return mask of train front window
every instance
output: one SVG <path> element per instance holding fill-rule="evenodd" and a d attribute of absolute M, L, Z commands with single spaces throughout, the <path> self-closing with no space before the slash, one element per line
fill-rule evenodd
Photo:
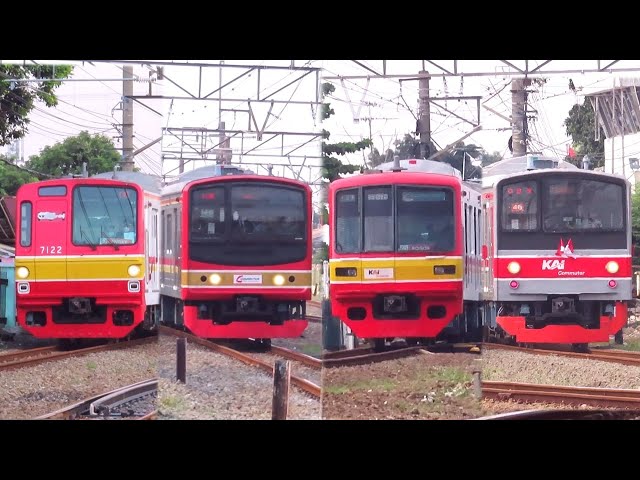
<path fill-rule="evenodd" d="M 78 245 L 109 245 L 134 244 L 137 240 L 137 193 L 134 188 L 99 186 L 81 186 L 75 188 L 73 192 L 73 244 Z"/>
<path fill-rule="evenodd" d="M 391 187 L 369 187 L 363 189 L 364 243 L 364 252 L 386 252 L 394 250 L 393 231 L 393 200 Z"/>
<path fill-rule="evenodd" d="M 453 191 L 449 189 L 418 187 L 398 187 L 396 196 L 397 200 L 398 233 L 397 238 L 397 250 L 402 252 L 411 251 L 428 251 L 447 252 L 453 250 L 455 245 L 454 210 Z"/>
<path fill-rule="evenodd" d="M 534 231 L 538 229 L 538 222 L 539 200 L 537 182 L 533 181 L 523 181 L 502 186 L 502 212 L 501 216 L 502 230 L 508 232 L 519 232 Z"/>
<path fill-rule="evenodd" d="M 336 196 L 336 251 L 340 253 L 355 253 L 360 251 L 360 222 L 359 193 L 357 189 L 347 190 L 338 192 Z"/>
<path fill-rule="evenodd" d="M 192 214 L 190 224 L 190 237 L 192 241 L 207 241 L 211 240 L 222 239 L 226 231 L 225 192 L 223 187 L 208 187 L 194 190 L 191 197 L 191 206 Z"/>
<path fill-rule="evenodd" d="M 231 217 L 231 239 L 243 242 L 268 242 L 272 243 L 291 242 L 301 242 L 305 240 L 305 224 L 304 191 L 297 189 L 284 187 L 261 185 L 233 185 L 231 189 L 230 213 Z"/>
<path fill-rule="evenodd" d="M 583 231 L 587 232 L 608 231 L 622 231 L 625 225 L 624 218 L 626 213 L 623 207 L 624 194 L 622 185 L 605 181 L 587 180 L 577 178 L 557 179 L 545 179 L 543 186 L 543 227 L 545 232 L 567 232 Z"/>

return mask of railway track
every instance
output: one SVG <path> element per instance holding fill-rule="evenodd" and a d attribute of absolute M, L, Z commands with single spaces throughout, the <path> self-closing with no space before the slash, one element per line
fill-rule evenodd
<path fill-rule="evenodd" d="M 618 350 L 614 349 L 608 350 L 591 349 L 586 353 L 571 352 L 560 350 L 556 350 L 540 349 L 493 343 L 483 343 L 481 348 L 502 350 L 521 351 L 527 353 L 542 355 L 554 355 L 567 357 L 589 359 L 622 364 L 627 365 L 640 366 L 640 353 Z"/>
<path fill-rule="evenodd" d="M 44 347 L 6 354 L 0 356 L 0 371 L 28 366 L 36 365 L 42 363 L 99 352 L 125 348 L 152 343 L 156 341 L 156 337 L 139 338 L 141 339 L 121 341 L 114 343 L 109 343 L 102 345 L 66 351 L 60 351 L 56 346 L 48 347 Z"/>
<path fill-rule="evenodd" d="M 43 419 L 52 420 L 93 420 L 116 419 L 131 419 L 148 420 L 155 419 L 157 412 L 156 408 L 157 390 L 158 383 L 157 378 L 136 383 L 88 398 L 77 403 L 35 418 L 37 420 Z"/>
<path fill-rule="evenodd" d="M 482 381 L 482 397 L 501 401 L 512 400 L 528 403 L 545 403 L 564 404 L 578 406 L 586 405 L 604 408 L 627 408 L 640 409 L 640 390 L 579 387 L 532 384 L 508 382 Z"/>
<path fill-rule="evenodd" d="M 343 351 L 349 353 L 336 352 L 342 355 L 331 358 L 323 357 L 323 367 L 328 368 L 362 365 L 403 358 L 424 352 L 423 347 L 408 347 L 382 352 L 373 352 L 373 349 L 367 348 L 349 350 Z"/>
<path fill-rule="evenodd" d="M 571 410 L 557 409 L 555 410 L 525 410 L 500 414 L 477 418 L 472 420 L 640 420 L 640 410 L 626 410 L 622 409 L 604 410 Z"/>
<path fill-rule="evenodd" d="M 205 340 L 186 332 L 165 326 L 160 326 L 159 332 L 166 334 L 187 339 L 191 342 L 238 360 L 244 363 L 258 368 L 272 375 L 274 371 L 274 364 L 265 361 L 259 356 L 279 356 L 303 363 L 309 367 L 317 369 L 321 368 L 322 364 L 320 360 L 280 347 L 271 347 L 271 352 L 249 355 L 232 348 L 211 341 Z M 307 379 L 295 375 L 291 375 L 290 381 L 293 385 L 316 398 L 320 398 L 321 394 L 321 389 L 319 385 Z M 302 357 L 307 357 L 303 361 Z"/>

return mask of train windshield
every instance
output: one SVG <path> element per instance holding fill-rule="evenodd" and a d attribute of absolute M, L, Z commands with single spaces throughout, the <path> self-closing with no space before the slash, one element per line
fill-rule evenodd
<path fill-rule="evenodd" d="M 620 231 L 624 229 L 624 215 L 623 200 L 624 196 L 623 187 L 619 184 L 601 181 L 567 178 L 569 179 L 545 179 L 543 183 L 543 228 L 545 232 L 603 231 Z"/>
<path fill-rule="evenodd" d="M 73 194 L 73 244 L 78 245 L 109 245 L 132 244 L 136 243 L 137 221 L 137 192 L 134 188 L 99 186 L 81 186 L 75 188 Z"/>
<path fill-rule="evenodd" d="M 617 183 L 579 178 L 554 178 L 546 177 L 539 180 L 523 181 L 502 186 L 502 230 L 506 232 L 527 232 L 542 231 L 548 233 L 594 232 L 603 231 L 623 231 L 625 224 L 624 194 L 623 186 Z"/>
<path fill-rule="evenodd" d="M 216 240 L 247 243 L 257 242 L 262 243 L 278 243 L 284 241 L 300 242 L 305 240 L 305 225 L 304 192 L 299 189 L 275 186 L 259 185 L 232 185 L 226 193 L 225 187 L 219 186 L 196 190 L 192 198 L 191 241 Z"/>
<path fill-rule="evenodd" d="M 441 189 L 421 187 L 398 187 L 397 194 L 398 239 L 397 244 L 398 251 L 426 251 L 447 252 L 453 250 L 455 245 L 454 212 L 453 192 L 449 189 Z"/>
<path fill-rule="evenodd" d="M 453 190 L 446 188 L 403 186 L 377 186 L 339 191 L 336 195 L 336 252 L 341 253 L 382 252 L 448 252 L 455 248 L 454 209 Z"/>

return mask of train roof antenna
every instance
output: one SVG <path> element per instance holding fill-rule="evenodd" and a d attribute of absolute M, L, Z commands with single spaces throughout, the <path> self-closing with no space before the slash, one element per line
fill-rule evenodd
<path fill-rule="evenodd" d="M 400 166 L 400 160 L 398 155 L 395 155 L 394 158 L 394 162 L 392 171 L 395 172 L 399 172 L 406 169 Z"/>

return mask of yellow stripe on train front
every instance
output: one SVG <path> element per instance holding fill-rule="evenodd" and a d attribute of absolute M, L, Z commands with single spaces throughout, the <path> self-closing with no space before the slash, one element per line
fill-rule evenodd
<path fill-rule="evenodd" d="M 144 257 L 102 257 L 98 256 L 84 257 L 67 257 L 62 256 L 54 258 L 44 258 L 23 260 L 16 258 L 15 267 L 26 266 L 31 274 L 24 280 L 29 281 L 64 280 L 95 280 L 106 279 L 139 280 L 144 278 L 145 272 Z M 129 268 L 133 266 L 138 268 Z"/>
<path fill-rule="evenodd" d="M 360 260 L 356 259 L 337 259 L 330 261 L 330 281 L 337 282 L 372 283 L 386 281 L 392 282 L 397 281 L 448 280 L 460 280 L 463 275 L 463 265 L 461 257 L 429 258 L 423 258 L 391 257 L 393 258 L 371 260 L 364 258 Z"/>

